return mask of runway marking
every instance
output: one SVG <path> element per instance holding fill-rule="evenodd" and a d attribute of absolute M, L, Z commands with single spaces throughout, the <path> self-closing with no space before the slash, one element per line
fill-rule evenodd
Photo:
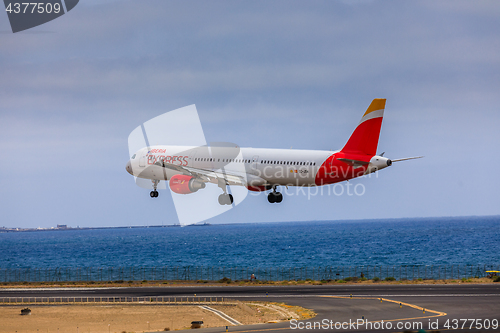
<path fill-rule="evenodd" d="M 421 319 L 425 319 L 437 317 L 446 316 L 447 313 L 439 311 L 428 309 L 426 307 L 424 311 L 430 312 L 436 315 L 409 318 L 395 319 L 387 320 L 369 321 L 372 322 L 381 322 L 404 321 Z M 286 327 L 282 328 L 272 328 L 264 329 L 260 328 L 244 330 L 240 330 L 236 331 L 232 330 L 232 332 L 245 333 L 253 332 L 258 331 L 264 331 L 287 330 L 291 330 L 291 327 Z M 419 310 L 423 311 L 424 308 L 417 305 L 412 304 L 384 298 L 382 298 L 383 301 L 390 302 L 407 306 Z M 333 298 L 348 299 L 352 298 L 349 296 L 340 296 L 320 295 L 316 295 L 316 297 Z M 361 297 L 355 296 L 351 299 L 361 299 L 380 300 L 382 297 Z"/>
<path fill-rule="evenodd" d="M 380 300 L 394 303 L 399 304 L 413 308 L 424 312 L 424 308 L 417 305 L 412 304 L 384 298 L 380 297 L 359 297 L 355 296 L 351 299 L 361 299 Z M 371 321 L 374 322 L 379 322 L 383 321 L 387 322 L 392 321 L 398 321 L 409 320 L 424 319 L 437 317 L 446 316 L 447 313 L 429 309 L 425 308 L 425 311 L 436 314 L 432 316 L 426 316 L 410 318 L 395 319 L 389 320 Z M 326 296 L 319 296 L 322 297 L 326 297 L 346 299 L 350 299 L 350 296 Z"/>
<path fill-rule="evenodd" d="M 203 309 L 211 312 L 217 315 L 231 324 L 236 326 L 237 325 L 242 325 L 240 322 L 235 319 L 231 317 L 225 313 L 219 310 L 217 310 L 207 306 L 198 306 Z"/>
<path fill-rule="evenodd" d="M 362 294 L 360 295 L 356 295 L 357 298 L 362 297 L 422 297 L 499 297 L 500 294 L 390 294 L 370 295 L 366 295 Z M 292 295 L 294 294 L 286 295 L 271 295 L 271 294 L 267 296 L 265 295 L 215 295 L 199 296 L 202 297 L 216 297 L 239 298 L 278 298 L 305 297 L 322 297 L 326 295 L 320 294 Z M 188 295 L 179 295 L 176 297 L 192 297 L 192 293 Z M 327 295 L 330 296 L 341 297 L 346 295 L 344 294 L 342 295 Z M 156 297 L 164 297 L 159 295 Z"/>
<path fill-rule="evenodd" d="M 278 330 L 288 330 L 292 329 L 288 327 L 280 328 L 265 328 L 263 329 L 259 327 L 259 328 L 244 330 L 240 330 L 234 331 L 236 330 L 231 330 L 231 332 L 236 332 L 240 333 L 251 332 L 271 331 Z"/>

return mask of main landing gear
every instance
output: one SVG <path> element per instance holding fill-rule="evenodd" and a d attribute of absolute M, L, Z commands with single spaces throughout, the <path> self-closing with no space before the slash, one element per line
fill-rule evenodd
<path fill-rule="evenodd" d="M 276 192 L 276 186 L 274 186 L 272 192 L 271 191 L 268 195 L 268 199 L 269 203 L 281 203 L 283 199 L 283 197 L 282 193 L 278 192 Z"/>
<path fill-rule="evenodd" d="M 153 198 L 157 198 L 159 195 L 158 190 L 157 192 L 157 188 L 159 181 L 160 180 L 153 180 L 152 179 L 153 185 L 154 190 L 150 192 L 150 197 Z"/>
<path fill-rule="evenodd" d="M 233 198 L 232 194 L 231 194 L 223 193 L 225 194 L 221 194 L 218 198 L 218 201 L 220 205 L 231 205 L 233 202 Z"/>
<path fill-rule="evenodd" d="M 223 179 L 218 179 L 218 186 L 225 192 L 218 197 L 218 201 L 220 205 L 232 205 L 233 201 L 233 197 L 232 194 L 228 194 L 227 191 L 227 185 L 225 180 Z"/>

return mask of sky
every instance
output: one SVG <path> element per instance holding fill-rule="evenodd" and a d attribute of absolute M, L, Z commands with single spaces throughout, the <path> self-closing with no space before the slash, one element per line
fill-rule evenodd
<path fill-rule="evenodd" d="M 30 30 L 12 34 L 6 14 L 0 16 L 0 149 L 2 154 L 0 195 L 1 227 L 55 227 L 58 223 L 75 227 L 153 225 L 178 223 L 170 191 L 161 191 L 159 199 L 150 199 L 148 190 L 138 187 L 124 168 L 129 157 L 127 141 L 130 131 L 151 118 L 195 103 L 207 142 L 234 142 L 242 147 L 333 150 L 342 148 L 373 98 L 388 98 L 378 149 L 391 159 L 424 155 L 423 159 L 397 163 L 373 176 L 350 181 L 351 187 L 362 183 L 363 195 L 334 194 L 286 196 L 281 204 L 268 204 L 266 194 L 248 195 L 241 204 L 207 222 L 225 223 L 373 219 L 500 214 L 498 202 L 500 122 L 500 3 L 496 1 L 247 1 L 83 0 L 68 14 Z"/>

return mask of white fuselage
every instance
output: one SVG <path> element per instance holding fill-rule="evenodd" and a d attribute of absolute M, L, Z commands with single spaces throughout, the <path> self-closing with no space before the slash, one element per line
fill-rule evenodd
<path fill-rule="evenodd" d="M 161 167 L 161 161 L 182 167 L 188 167 L 205 170 L 223 172 L 235 175 L 244 175 L 251 186 L 277 185 L 316 186 L 315 180 L 318 170 L 329 157 L 336 153 L 331 151 L 281 149 L 241 148 L 235 146 L 229 147 L 211 147 L 165 146 L 145 147 L 136 153 L 130 161 L 131 170 L 128 171 L 135 176 L 153 180 L 168 180 L 179 172 Z"/>

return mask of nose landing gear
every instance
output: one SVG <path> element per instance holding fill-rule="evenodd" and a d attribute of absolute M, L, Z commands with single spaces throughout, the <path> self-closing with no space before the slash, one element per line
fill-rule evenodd
<path fill-rule="evenodd" d="M 268 199 L 269 203 L 281 203 L 283 199 L 283 197 L 282 193 L 276 191 L 276 186 L 273 186 L 273 190 L 268 195 Z"/>
<path fill-rule="evenodd" d="M 156 198 L 160 195 L 159 194 L 157 190 L 157 187 L 159 183 L 159 180 L 152 180 L 153 184 L 153 186 L 154 190 L 150 192 L 150 197 L 152 198 Z"/>

